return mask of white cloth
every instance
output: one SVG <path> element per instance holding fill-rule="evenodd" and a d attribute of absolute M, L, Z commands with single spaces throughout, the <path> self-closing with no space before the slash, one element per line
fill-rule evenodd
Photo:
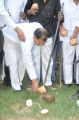
<path fill-rule="evenodd" d="M 39 63 L 40 65 L 39 61 L 39 57 L 40 55 L 39 51 L 39 47 L 38 47 L 34 44 L 33 37 L 33 33 L 35 30 L 35 29 L 43 27 L 38 23 L 35 22 L 33 23 L 20 24 L 19 27 L 24 31 L 26 39 L 26 42 L 25 43 L 21 42 L 22 51 L 23 59 L 24 63 L 28 73 L 31 80 L 35 78 L 38 78 L 39 80 L 39 68 L 40 70 Z M 45 77 L 46 71 L 49 58 L 51 50 L 52 44 L 52 38 L 49 38 L 43 47 L 43 56 L 42 54 L 43 58 L 43 71 L 44 69 L 43 74 L 43 80 Z M 48 86 L 52 85 L 51 79 L 52 67 L 52 60 L 50 66 L 50 67 L 48 75 L 46 84 L 44 85 Z"/>
<path fill-rule="evenodd" d="M 21 57 L 21 50 L 22 48 L 22 56 L 24 65 L 28 73 L 31 80 L 35 78 L 37 78 L 36 70 L 35 69 L 34 65 L 32 49 L 34 45 L 33 36 L 34 31 L 38 28 L 42 28 L 42 26 L 38 23 L 20 23 L 22 24 L 18 24 L 18 25 L 23 31 L 25 35 L 26 40 L 25 42 L 21 42 L 19 41 L 20 44 L 14 45 L 16 43 L 11 44 L 7 43 L 6 45 L 5 43 L 5 52 L 7 65 L 10 65 L 10 70 L 11 69 L 10 71 L 15 70 L 13 69 L 12 68 L 12 67 L 13 66 L 14 68 L 14 61 L 16 63 Z M 16 34 L 13 30 L 13 32 L 17 41 L 18 38 L 16 36 Z M 17 55 L 19 52 L 20 54 L 19 59 Z M 14 88 L 14 83 L 12 82 L 10 83 L 13 83 L 12 86 Z M 11 75 L 12 77 L 13 80 L 13 74 Z M 9 41 L 12 40 L 12 39 L 9 40 L 9 37 L 8 39 Z M 21 44 L 21 49 L 19 47 Z M 15 81 L 15 86 L 16 86 L 16 82 Z M 16 48 L 14 51 L 14 47 Z M 13 65 L 12 66 L 11 66 L 12 63 Z M 16 50 L 17 49 L 19 50 Z M 8 56 L 10 57 L 7 57 Z M 17 76 L 16 77 L 17 79 Z M 17 89 L 16 87 L 15 88 Z M 19 90 L 19 87 L 18 88 Z"/>
<path fill-rule="evenodd" d="M 24 72 L 25 70 L 23 66 L 22 57 L 21 59 L 15 62 L 13 62 L 13 64 L 9 66 L 10 71 L 11 83 L 13 89 L 16 90 L 21 90 L 22 81 L 24 77 Z"/>
<path fill-rule="evenodd" d="M 19 23 L 20 21 L 20 16 L 19 15 L 21 11 L 23 11 L 25 4 L 27 1 L 28 0 L 24 1 L 26 0 L 6 0 L 5 3 L 5 8 L 6 10 L 9 14 L 12 19 L 15 23 Z M 17 34 L 13 32 L 13 31 L 10 27 L 6 26 L 3 30 L 3 32 L 5 35 L 7 37 L 12 40 L 12 41 L 17 43 L 20 44 Z M 17 36 L 17 40 L 16 38 Z M 18 3 L 19 3 L 19 4 L 18 5 Z M 16 34 L 16 35 L 15 36 L 15 34 Z"/>
<path fill-rule="evenodd" d="M 14 33 L 13 30 L 9 27 L 7 26 L 3 29 L 4 37 L 5 35 L 4 48 L 6 56 L 6 63 L 7 65 L 12 64 L 13 61 L 16 61 L 21 58 L 21 49 L 20 42 L 15 31 Z M 21 11 L 21 7 L 23 10 L 22 5 L 23 5 L 25 4 L 25 0 L 6 0 L 5 3 L 5 7 L 6 11 L 8 11 L 10 15 L 10 16 L 15 23 L 19 23 L 20 17 L 19 18 L 19 14 Z"/>
<path fill-rule="evenodd" d="M 63 22 L 64 28 L 65 26 L 68 31 L 68 35 L 65 37 L 61 37 L 60 35 L 60 40 L 65 42 L 69 42 L 70 38 L 70 36 L 72 36 L 74 28 L 76 27 L 74 26 L 79 26 L 79 3 L 77 6 L 74 2 L 74 0 L 61 0 L 61 6 L 64 2 L 63 10 L 64 18 L 64 24 Z M 79 41 L 79 36 L 78 34 L 77 40 Z M 70 8 L 70 6 L 71 6 L 71 7 Z"/>
<path fill-rule="evenodd" d="M 60 36 L 60 40 L 64 42 L 62 42 L 63 52 L 63 72 L 64 76 L 65 84 L 72 84 L 73 78 L 73 62 L 75 55 L 76 52 L 76 58 L 78 61 L 79 57 L 79 44 L 78 44 L 75 46 L 71 46 L 69 43 L 70 37 L 72 36 L 75 26 L 78 26 L 79 28 L 79 3 L 77 6 L 74 1 L 75 0 L 61 0 L 61 4 L 64 3 L 63 10 L 64 18 L 64 22 L 63 24 L 68 31 L 68 35 L 65 37 Z M 75 65 L 77 66 L 76 69 L 76 83 L 79 84 L 79 64 Z M 77 40 L 78 42 L 79 40 L 79 35 L 78 33 Z"/>
<path fill-rule="evenodd" d="M 34 22 L 32 23 L 24 23 L 17 25 L 23 30 L 24 34 L 25 32 L 26 42 L 21 42 L 22 52 L 23 61 L 25 65 L 25 67 L 27 71 L 27 73 L 28 73 L 31 80 L 37 78 L 37 76 L 34 64 L 33 55 L 33 51 L 32 51 L 34 46 L 33 35 L 34 31 L 38 28 L 42 28 L 42 26 L 38 23 Z"/>
<path fill-rule="evenodd" d="M 16 26 L 16 24 L 12 21 L 7 12 L 5 9 L 4 4 L 5 1 L 4 0 L 0 0 L 0 27 L 1 27 L 5 25 L 7 25 L 14 29 Z"/>
<path fill-rule="evenodd" d="M 24 32 L 26 37 L 26 44 L 22 42 L 21 46 L 22 44 L 23 59 L 24 62 L 28 73 L 31 80 L 35 78 L 38 78 L 39 81 L 40 78 L 40 74 L 39 76 L 40 72 L 40 61 L 39 56 L 40 58 L 40 53 L 39 46 L 35 45 L 34 46 L 33 37 L 33 33 L 36 28 L 40 28 L 41 27 L 40 24 L 39 24 L 35 22 L 33 23 L 27 23 L 27 25 L 23 24 L 19 25 Z M 48 63 L 50 54 L 51 52 L 52 42 L 52 38 L 48 38 L 48 39 L 43 47 L 42 52 L 42 58 L 43 62 L 42 66 L 43 70 L 42 74 L 43 76 L 43 81 L 44 81 L 46 73 Z M 52 84 L 51 78 L 52 70 L 53 60 L 51 60 L 50 66 L 48 74 L 47 79 L 45 86 L 51 86 Z M 26 34 L 25 32 L 26 30 Z M 27 28 L 29 29 L 26 29 Z"/>
<path fill-rule="evenodd" d="M 20 15 L 19 17 L 20 11 L 21 13 L 24 9 L 25 5 L 27 1 L 28 0 L 6 0 L 5 3 L 5 8 L 6 10 L 9 14 L 13 21 L 15 21 L 15 23 L 19 23 L 20 21 Z"/>
<path fill-rule="evenodd" d="M 10 27 L 6 26 L 3 30 L 4 36 L 4 45 L 5 59 L 6 65 L 9 66 L 10 71 L 11 83 L 13 89 L 16 90 L 21 90 L 20 83 L 22 82 L 24 75 L 25 71 L 22 59 L 22 52 L 20 42 L 18 38 L 16 33 L 14 32 L 13 31 Z M 23 8 L 22 5 L 24 5 L 25 0 L 6 0 L 5 3 L 5 8 L 6 10 L 9 14 L 12 19 L 15 23 L 19 23 L 20 19 L 19 14 L 21 12 L 21 8 Z"/>
<path fill-rule="evenodd" d="M 44 46 L 42 46 L 42 64 L 41 62 L 42 66 L 42 77 L 44 83 L 47 68 L 50 54 L 51 52 L 52 42 L 52 38 L 48 38 L 47 41 L 46 41 Z M 33 50 L 34 54 L 33 53 L 34 58 L 33 56 L 34 59 L 34 62 L 36 71 L 38 78 L 39 81 L 40 79 L 40 46 L 35 45 Z M 45 85 L 46 86 L 51 86 L 52 84 L 51 78 L 52 70 L 53 61 L 51 57 L 50 67 L 48 72 L 47 79 Z M 38 57 L 35 57 L 36 56 Z"/>
<path fill-rule="evenodd" d="M 72 84 L 73 80 L 73 64 L 75 53 L 76 51 L 76 59 L 79 60 L 79 44 L 75 45 L 77 46 L 72 46 L 68 43 L 67 42 L 63 42 L 62 46 L 63 50 L 63 69 L 65 84 Z M 79 84 L 79 63 L 77 63 L 76 68 L 76 84 Z"/>

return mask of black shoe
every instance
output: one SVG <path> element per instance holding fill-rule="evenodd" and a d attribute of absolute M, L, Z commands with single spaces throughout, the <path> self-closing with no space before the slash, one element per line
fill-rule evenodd
<path fill-rule="evenodd" d="M 11 86 L 11 83 L 9 79 L 8 81 L 6 77 L 5 77 L 3 83 L 5 86 Z"/>
<path fill-rule="evenodd" d="M 3 84 L 7 86 L 11 86 L 11 81 L 10 76 L 9 67 L 7 66 L 6 65 L 4 69 L 5 71 L 5 76 Z"/>
<path fill-rule="evenodd" d="M 74 78 L 73 83 L 76 83 L 76 79 L 75 80 Z"/>
<path fill-rule="evenodd" d="M 22 85 L 21 84 L 21 89 L 22 91 L 27 89 Z"/>

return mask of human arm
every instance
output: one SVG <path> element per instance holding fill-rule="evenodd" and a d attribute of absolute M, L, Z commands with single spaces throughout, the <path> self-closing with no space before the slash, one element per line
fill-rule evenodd
<path fill-rule="evenodd" d="M 66 28 L 62 23 L 59 28 L 59 32 L 62 37 L 63 37 L 67 36 L 68 32 L 68 30 Z"/>
<path fill-rule="evenodd" d="M 57 20 L 58 18 L 58 14 L 61 10 L 61 5 L 59 0 L 54 1 L 56 2 L 55 5 L 54 15 L 56 18 Z"/>
<path fill-rule="evenodd" d="M 79 33 L 79 27 L 77 26 L 75 26 L 72 36 L 72 38 L 77 38 L 77 37 Z"/>
<path fill-rule="evenodd" d="M 31 47 L 32 49 L 32 47 L 30 42 L 27 41 L 31 39 L 30 38 L 28 39 L 27 37 L 27 40 L 24 44 L 22 41 L 22 45 L 21 43 L 22 47 L 23 61 L 28 74 L 30 79 L 32 83 L 32 90 L 35 92 L 39 91 L 38 90 L 38 85 L 36 72 L 34 63 L 32 53 Z"/>
<path fill-rule="evenodd" d="M 4 16 L 6 15 L 3 16 L 2 14 L 2 19 L 4 24 L 12 28 L 13 30 L 14 28 L 14 30 L 17 34 L 17 35 L 21 42 L 22 40 L 24 42 L 25 41 L 25 37 L 23 31 L 16 25 L 18 24 L 15 24 L 9 16 Z"/>
<path fill-rule="evenodd" d="M 31 0 L 28 0 L 24 10 L 24 13 L 28 16 L 32 14 L 33 15 L 34 15 L 38 12 L 39 8 L 37 3 L 35 3 Z"/>
<path fill-rule="evenodd" d="M 61 2 L 61 0 L 60 1 L 59 3 L 59 0 L 57 0 L 56 9 L 57 10 L 55 10 L 57 15 L 57 19 L 60 20 L 60 23 L 61 25 L 64 21 L 64 16 L 63 11 L 64 3 Z"/>
<path fill-rule="evenodd" d="M 27 18 L 26 14 L 24 13 L 24 9 L 26 5 L 27 1 L 28 0 L 23 0 L 20 8 L 20 12 L 19 15 L 21 19 L 26 20 Z"/>
<path fill-rule="evenodd" d="M 5 9 L 4 4 L 4 0 L 0 0 L 0 20 L 2 21 L 3 25 L 5 25 L 9 26 L 13 29 L 14 29 L 18 36 L 18 37 L 21 41 L 25 41 L 25 37 L 24 34 L 20 28 L 13 22 L 8 13 Z"/>
<path fill-rule="evenodd" d="M 77 37 L 79 33 L 79 27 L 77 26 L 75 26 L 72 36 L 70 38 L 70 42 L 69 40 L 70 45 L 74 46 L 78 43 L 77 38 Z"/>

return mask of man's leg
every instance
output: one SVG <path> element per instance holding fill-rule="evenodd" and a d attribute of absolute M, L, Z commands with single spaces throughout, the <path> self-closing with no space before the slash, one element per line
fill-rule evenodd
<path fill-rule="evenodd" d="M 50 54 L 51 52 L 52 42 L 52 38 L 48 38 L 48 39 L 45 44 L 46 45 L 42 46 L 42 74 L 43 78 L 42 76 L 44 82 L 46 72 L 49 59 Z M 40 47 L 36 45 L 35 44 L 33 51 L 33 56 L 34 64 L 38 78 L 38 83 L 40 79 Z M 51 57 L 51 61 L 49 70 L 47 78 L 47 81 L 45 85 L 47 86 L 51 86 L 52 84 L 51 77 L 52 73 L 52 69 L 53 61 Z"/>
<path fill-rule="evenodd" d="M 20 84 L 22 87 L 22 82 L 24 77 L 25 71 L 25 67 L 21 58 L 19 61 L 19 66 L 18 70 L 19 74 Z"/>
<path fill-rule="evenodd" d="M 10 86 L 11 86 L 11 82 L 10 75 L 9 66 L 4 65 L 4 69 L 5 75 L 3 84 L 4 83 L 7 87 L 7 85 Z"/>
<path fill-rule="evenodd" d="M 2 31 L 0 29 L 0 79 L 2 79 L 2 75 L 3 65 L 3 61 L 4 53 L 3 49 L 4 39 Z"/>
<path fill-rule="evenodd" d="M 10 75 L 11 81 L 11 85 L 13 89 L 13 90 L 18 91 L 16 90 L 21 90 L 20 83 L 19 72 L 19 68 L 18 70 L 19 66 L 18 61 L 14 63 L 9 66 L 10 70 Z"/>
<path fill-rule="evenodd" d="M 76 47 L 76 60 L 78 60 L 78 63 L 76 65 L 76 84 L 78 84 L 79 86 L 79 44 L 77 44 Z"/>
<path fill-rule="evenodd" d="M 51 52 L 52 46 L 52 37 L 50 38 L 48 38 L 44 46 L 43 47 L 43 55 L 42 53 L 43 61 L 43 81 L 44 81 L 46 73 L 49 60 Z M 46 80 L 45 86 L 51 86 L 52 84 L 52 82 L 51 77 L 52 73 L 53 59 L 51 58 L 50 66 L 49 69 L 47 77 L 47 82 Z"/>
<path fill-rule="evenodd" d="M 65 84 L 72 84 L 73 78 L 73 63 L 75 52 L 75 46 L 70 46 L 70 44 L 65 42 L 62 43 L 63 53 L 63 68 L 64 80 Z"/>

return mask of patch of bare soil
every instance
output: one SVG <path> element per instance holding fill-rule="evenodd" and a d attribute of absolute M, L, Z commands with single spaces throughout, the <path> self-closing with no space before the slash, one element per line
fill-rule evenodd
<path fill-rule="evenodd" d="M 26 105 L 20 104 L 15 104 L 10 107 L 15 111 L 16 111 L 16 113 L 22 114 L 27 111 L 27 109 Z M 29 110 L 30 110 L 30 109 L 29 108 Z"/>

